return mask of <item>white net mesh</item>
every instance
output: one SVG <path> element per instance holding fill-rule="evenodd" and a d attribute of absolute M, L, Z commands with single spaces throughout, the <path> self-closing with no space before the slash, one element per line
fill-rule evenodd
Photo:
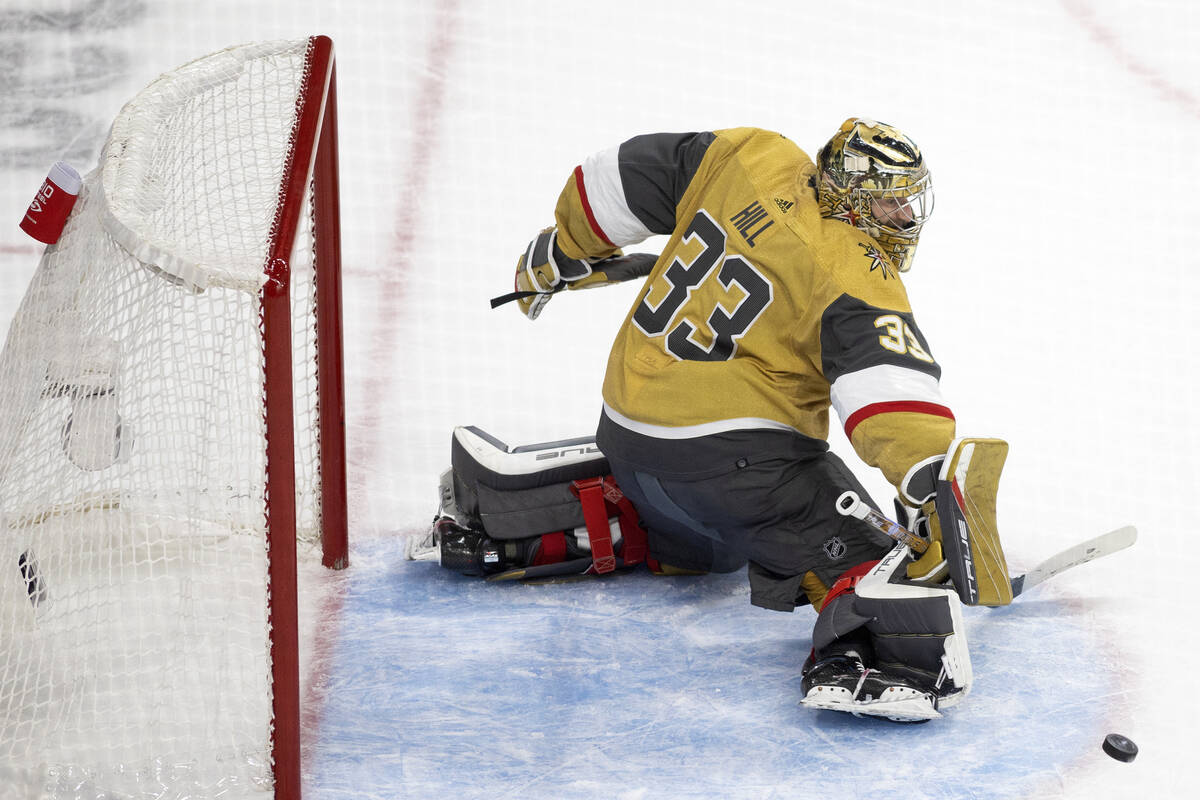
<path fill-rule="evenodd" d="M 0 362 L 0 782 L 30 796 L 228 797 L 271 787 L 272 684 L 269 651 L 263 345 L 259 296 L 308 50 L 308 40 L 229 49 L 157 80 L 125 108 L 58 244 L 48 249 L 13 322 Z M 311 232 L 305 229 L 292 258 L 298 524 L 304 538 L 316 537 L 318 469 Z"/>

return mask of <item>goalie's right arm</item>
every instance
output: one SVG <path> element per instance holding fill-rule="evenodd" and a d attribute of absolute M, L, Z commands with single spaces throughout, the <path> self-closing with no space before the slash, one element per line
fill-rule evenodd
<path fill-rule="evenodd" d="M 638 136 L 589 157 L 573 170 L 557 200 L 554 226 L 541 231 L 518 261 L 514 293 L 506 299 L 517 299 L 523 314 L 534 320 L 553 294 L 563 289 L 591 288 L 649 275 L 657 257 L 641 254 L 622 256 L 620 248 L 643 241 L 650 236 L 671 234 L 676 226 L 676 208 L 716 136 L 712 133 L 660 133 Z"/>

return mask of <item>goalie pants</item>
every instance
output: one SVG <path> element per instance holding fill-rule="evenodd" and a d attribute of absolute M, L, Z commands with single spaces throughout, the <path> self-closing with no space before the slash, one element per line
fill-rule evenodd
<path fill-rule="evenodd" d="M 615 480 L 637 510 L 647 532 L 650 556 L 673 567 L 712 572 L 733 572 L 748 563 L 752 604 L 769 609 L 787 611 L 809 602 L 806 590 L 823 594 L 843 572 L 863 562 L 880 559 L 895 543 L 863 521 L 836 513 L 835 500 L 849 489 L 870 503 L 866 490 L 836 455 L 825 452 L 807 459 L 769 459 L 717 475 L 694 480 L 653 476 L 609 453 L 608 458 Z"/>

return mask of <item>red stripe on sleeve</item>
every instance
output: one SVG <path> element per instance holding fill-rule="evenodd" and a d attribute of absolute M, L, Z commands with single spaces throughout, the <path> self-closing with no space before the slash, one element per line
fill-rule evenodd
<path fill-rule="evenodd" d="M 922 413 L 954 420 L 954 415 L 948 407 L 934 403 L 919 401 L 896 401 L 871 404 L 863 407 L 851 414 L 844 427 L 847 438 L 851 437 L 853 430 L 866 419 L 880 414 L 901 412 Z"/>
<path fill-rule="evenodd" d="M 616 247 L 609 239 L 598 223 L 595 217 L 587 196 L 584 181 L 582 166 L 575 167 L 574 173 L 582 207 L 590 226 L 595 234 L 604 242 L 610 246 Z"/>

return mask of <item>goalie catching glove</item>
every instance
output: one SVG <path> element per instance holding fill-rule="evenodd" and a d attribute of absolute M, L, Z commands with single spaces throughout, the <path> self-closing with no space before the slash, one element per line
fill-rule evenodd
<path fill-rule="evenodd" d="M 591 288 L 613 284 L 649 275 L 657 259 L 656 254 L 636 253 L 625 256 L 619 251 L 601 259 L 571 258 L 560 248 L 556 227 L 549 227 L 540 232 L 519 259 L 512 293 L 491 299 L 492 308 L 516 300 L 523 313 L 531 320 L 535 320 L 553 295 L 565 288 L 576 289 Z"/>

